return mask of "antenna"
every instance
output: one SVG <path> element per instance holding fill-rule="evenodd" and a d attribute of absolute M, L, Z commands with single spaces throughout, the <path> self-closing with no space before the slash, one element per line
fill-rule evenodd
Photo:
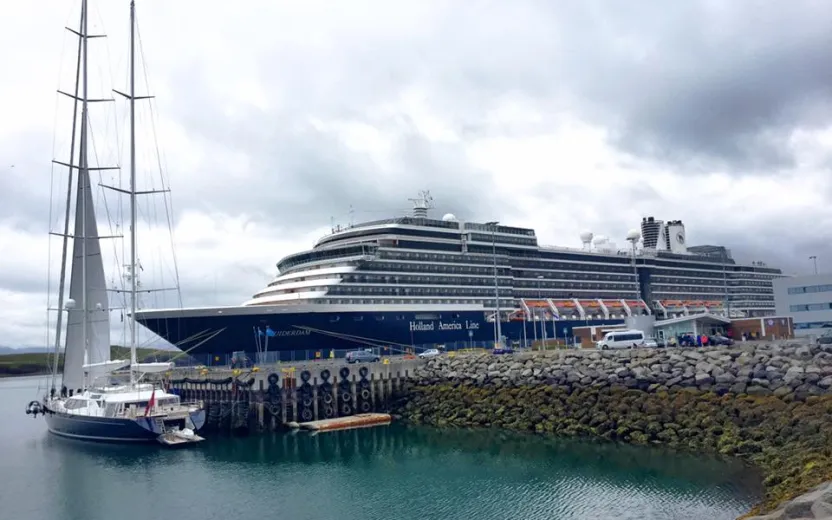
<path fill-rule="evenodd" d="M 354 223 L 354 209 L 352 205 L 352 203 L 349 208 L 349 227 L 353 227 Z"/>
<path fill-rule="evenodd" d="M 72 130 L 68 164 L 68 182 L 62 245 L 61 267 L 60 271 L 58 297 L 58 308 L 51 379 L 51 388 L 54 392 L 56 387 L 59 353 L 61 343 L 62 321 L 64 309 L 64 298 L 68 249 L 69 229 L 74 171 L 72 166 L 75 156 L 78 115 L 79 93 L 82 55 L 84 40 L 80 35 L 85 29 L 84 23 L 86 19 L 86 2 L 82 2 L 81 17 L 78 31 L 73 33 L 79 35 L 76 68 L 76 72 L 73 113 Z"/>
<path fill-rule="evenodd" d="M 420 190 L 418 198 L 409 198 L 408 200 L 413 203 L 413 216 L 417 218 L 426 218 L 428 209 L 434 209 L 433 198 L 430 194 L 429 190 Z"/>
<path fill-rule="evenodd" d="M 129 101 L 130 113 L 129 121 L 130 129 L 129 135 L 130 149 L 130 189 L 126 190 L 110 186 L 105 187 L 129 196 L 130 202 L 130 263 L 126 268 L 130 283 L 130 316 L 131 320 L 130 329 L 130 379 L 131 385 L 136 382 L 135 373 L 138 363 L 136 356 L 137 340 L 137 328 L 136 313 L 138 305 L 137 297 L 139 286 L 137 268 L 142 269 L 137 258 L 138 243 L 137 238 L 137 195 L 149 195 L 168 192 L 168 189 L 138 191 L 136 180 L 136 160 L 135 101 L 152 99 L 154 95 L 137 96 L 135 92 L 135 38 L 136 26 L 135 1 L 131 0 L 130 5 L 129 83 L 129 94 L 113 89 L 113 91 Z"/>

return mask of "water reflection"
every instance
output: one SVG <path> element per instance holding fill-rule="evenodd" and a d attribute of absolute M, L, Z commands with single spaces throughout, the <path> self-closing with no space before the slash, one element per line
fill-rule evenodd
<path fill-rule="evenodd" d="M 172 517 L 183 520 L 253 516 L 290 518 L 385 519 L 461 518 L 654 519 L 735 518 L 756 501 L 760 491 L 757 476 L 737 462 L 680 454 L 657 448 L 636 447 L 584 440 L 571 440 L 493 431 L 438 430 L 430 428 L 381 427 L 319 434 L 271 434 L 237 438 L 213 437 L 201 445 L 175 450 L 143 445 L 94 444 L 46 435 L 42 420 L 33 421 L 9 405 L 25 401 L 0 383 L 0 412 L 11 418 L 11 427 L 0 431 L 2 474 L 19 476 L 1 488 L 4 518 L 35 520 L 60 518 L 85 520 Z"/>

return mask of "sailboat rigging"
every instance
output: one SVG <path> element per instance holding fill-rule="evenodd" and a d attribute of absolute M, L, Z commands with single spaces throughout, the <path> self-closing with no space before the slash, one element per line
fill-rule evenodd
<path fill-rule="evenodd" d="M 90 181 L 90 171 L 114 168 L 90 168 L 88 161 L 88 104 L 93 100 L 88 99 L 87 41 L 95 36 L 88 33 L 88 0 L 82 0 L 79 30 L 69 29 L 79 40 L 74 94 L 58 91 L 73 99 L 74 108 L 69 163 L 60 163 L 69 169 L 69 178 L 64 228 L 58 301 L 59 305 L 50 389 L 41 402 L 31 401 L 27 407 L 26 414 L 43 414 L 50 432 L 61 436 L 98 441 L 158 441 L 164 444 L 180 444 L 203 440 L 196 432 L 205 423 L 205 411 L 201 403 L 181 403 L 179 396 L 141 381 L 143 374 L 164 372 L 172 368 L 172 363 L 139 363 L 137 359 L 137 324 L 135 317 L 137 306 L 137 196 L 164 192 L 168 190 L 137 191 L 136 179 L 135 102 L 152 96 L 137 96 L 135 90 L 135 0 L 130 1 L 130 78 L 129 93 L 115 92 L 128 100 L 130 109 L 130 181 L 128 190 L 112 186 L 104 186 L 130 197 L 130 311 L 129 360 L 110 360 L 110 315 L 102 256 Z M 67 331 L 65 340 L 63 380 L 60 394 L 56 389 L 58 354 L 61 342 L 62 311 L 67 313 Z M 73 250 L 68 299 L 64 300 L 68 239 L 73 238 Z M 68 234 L 74 174 L 77 170 L 74 235 Z M 129 383 L 113 384 L 113 372 L 129 366 Z M 78 160 L 75 164 L 75 136 L 78 131 Z"/>

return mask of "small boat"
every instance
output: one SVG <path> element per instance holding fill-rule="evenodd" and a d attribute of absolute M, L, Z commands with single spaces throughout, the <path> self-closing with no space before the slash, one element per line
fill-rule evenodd
<path fill-rule="evenodd" d="M 104 186 L 130 197 L 130 264 L 126 265 L 130 299 L 130 360 L 110 360 L 110 313 L 100 242 L 93 203 L 90 171 L 109 169 L 90 167 L 88 160 L 88 104 L 96 100 L 87 99 L 87 42 L 94 36 L 87 33 L 88 1 L 81 0 L 81 21 L 77 30 L 68 29 L 79 38 L 76 82 L 74 94 L 60 92 L 74 100 L 73 132 L 68 163 L 54 161 L 67 168 L 69 178 L 64 226 L 62 254 L 50 391 L 39 401 L 30 401 L 25 412 L 36 417 L 42 414 L 51 433 L 65 437 L 94 441 L 139 442 L 156 441 L 169 446 L 195 443 L 205 439 L 195 434 L 205 424 L 205 410 L 202 402 L 183 403 L 178 395 L 166 392 L 164 388 L 142 381 L 145 375 L 162 373 L 172 369 L 173 363 L 139 363 L 136 358 L 137 332 L 136 312 L 137 308 L 137 195 L 147 195 L 160 192 L 136 190 L 135 115 L 134 102 L 148 97 L 135 95 L 135 1 L 130 1 L 130 88 L 127 94 L 119 93 L 130 102 L 130 189 Z M 58 362 L 64 313 L 67 321 L 61 391 L 57 391 Z M 68 300 L 64 300 L 69 239 L 73 241 Z M 74 232 L 70 234 L 70 202 L 75 198 Z M 76 155 L 76 132 L 79 136 Z"/>

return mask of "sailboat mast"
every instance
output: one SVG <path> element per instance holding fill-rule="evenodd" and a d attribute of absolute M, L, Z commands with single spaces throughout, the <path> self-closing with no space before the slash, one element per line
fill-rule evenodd
<path fill-rule="evenodd" d="M 72 128 L 70 146 L 68 174 L 67 193 L 63 234 L 60 275 L 59 280 L 57 316 L 51 383 L 51 389 L 54 393 L 56 388 L 55 383 L 57 377 L 59 353 L 61 341 L 64 307 L 64 295 L 66 280 L 66 273 L 69 237 L 69 229 L 74 171 L 75 149 L 78 118 L 78 97 L 80 85 L 80 80 L 82 52 L 82 40 L 79 39 L 77 52 L 75 84 L 74 92 Z M 79 32 L 83 31 L 83 22 L 85 14 L 85 5 L 82 10 L 79 22 Z"/>
<path fill-rule="evenodd" d="M 136 268 L 137 232 L 136 228 L 137 222 L 136 194 L 135 133 L 135 1 L 131 0 L 130 5 L 130 94 L 129 98 L 130 110 L 130 200 L 131 222 L 130 230 L 131 252 L 130 268 L 131 276 L 131 338 L 130 347 L 131 363 L 130 376 L 131 384 L 135 382 L 135 373 L 134 368 L 137 363 L 136 355 L 137 325 L 135 317 L 137 306 L 137 272 Z"/>
<path fill-rule="evenodd" d="M 87 156 L 88 102 L 88 44 L 88 19 L 87 0 L 82 0 L 82 55 L 83 59 L 82 72 L 82 98 L 81 125 L 79 159 L 80 172 L 79 179 L 79 190 L 88 190 L 90 186 Z M 87 198 L 85 193 L 81 198 L 83 207 L 82 212 L 82 235 L 81 239 L 82 253 L 82 300 L 81 304 L 83 316 L 82 327 L 82 342 L 84 349 L 85 364 L 89 356 L 88 351 L 89 313 L 87 293 L 87 239 L 86 226 L 87 211 L 86 202 Z M 86 376 L 84 376 L 84 386 L 87 386 Z"/>

